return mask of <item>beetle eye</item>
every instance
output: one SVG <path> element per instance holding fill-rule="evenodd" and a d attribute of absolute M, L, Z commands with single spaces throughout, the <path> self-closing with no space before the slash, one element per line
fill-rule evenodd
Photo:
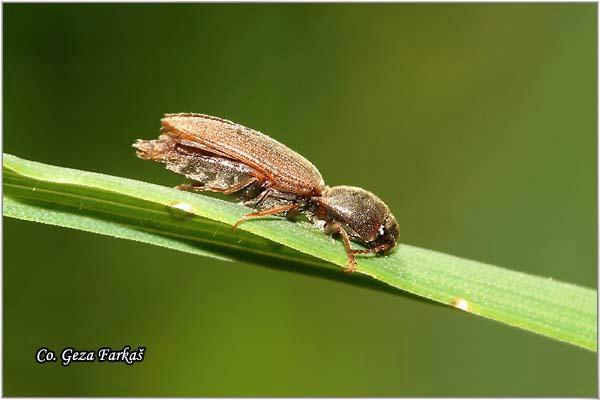
<path fill-rule="evenodd" d="M 385 233 L 384 229 L 384 225 L 383 224 L 381 225 L 380 226 L 378 230 L 379 235 L 383 236 Z"/>

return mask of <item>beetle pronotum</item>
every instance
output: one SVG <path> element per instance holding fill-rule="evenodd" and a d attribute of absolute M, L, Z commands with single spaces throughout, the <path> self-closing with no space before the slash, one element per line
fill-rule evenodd
<path fill-rule="evenodd" d="M 325 232 L 329 234 L 339 234 L 344 243 L 348 259 L 347 272 L 353 272 L 356 267 L 355 254 L 379 253 L 387 251 L 396 245 L 399 235 L 399 226 L 386 204 L 372 193 L 357 187 L 345 186 L 327 187 L 316 167 L 303 157 L 277 141 L 259 132 L 221 118 L 200 114 L 183 113 L 179 114 L 166 114 L 162 120 L 161 134 L 157 140 L 138 140 L 133 145 L 137 150 L 137 157 L 163 163 L 170 170 L 192 179 L 193 183 L 177 186 L 181 190 L 208 191 L 237 195 L 245 205 L 257 209 L 234 224 L 234 228 L 244 220 L 278 214 L 284 214 L 290 219 L 302 211 L 313 224 L 323 220 Z M 368 249 L 356 250 L 351 248 L 350 240 L 364 244 Z"/>

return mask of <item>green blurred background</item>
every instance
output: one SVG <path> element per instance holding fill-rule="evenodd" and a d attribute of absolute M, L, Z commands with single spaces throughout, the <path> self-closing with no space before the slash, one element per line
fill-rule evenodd
<path fill-rule="evenodd" d="M 157 137 L 161 113 L 193 111 L 221 116 L 267 133 L 314 161 L 329 185 L 350 184 L 370 189 L 386 201 L 401 222 L 402 242 L 596 288 L 596 57 L 596 4 L 346 5 L 123 4 L 83 5 L 4 4 L 4 151 L 20 157 L 63 166 L 112 174 L 173 186 L 183 180 L 154 164 L 134 158 L 133 139 Z M 4 395 L 273 396 L 596 396 L 596 354 L 533 334 L 402 295 L 394 295 L 254 265 L 221 262 L 146 245 L 59 228 L 4 219 Z M 78 364 L 67 368 L 33 361 L 38 347 L 95 349 L 105 345 L 117 348 L 127 345 L 148 347 L 145 362 L 135 365 Z"/>

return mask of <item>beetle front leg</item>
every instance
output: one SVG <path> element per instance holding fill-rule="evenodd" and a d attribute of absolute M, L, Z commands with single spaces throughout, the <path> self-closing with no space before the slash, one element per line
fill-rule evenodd
<path fill-rule="evenodd" d="M 363 250 L 352 250 L 353 255 L 354 254 L 367 254 L 384 252 L 388 250 L 393 246 L 389 243 L 385 243 L 374 247 Z"/>
<path fill-rule="evenodd" d="M 356 260 L 354 255 L 354 251 L 351 247 L 350 239 L 347 233 L 343 227 L 337 222 L 331 222 L 326 224 L 325 229 L 325 233 L 330 234 L 339 234 L 341 237 L 345 247 L 348 259 L 348 265 L 344 268 L 344 272 L 351 273 L 355 271 L 356 267 Z"/>

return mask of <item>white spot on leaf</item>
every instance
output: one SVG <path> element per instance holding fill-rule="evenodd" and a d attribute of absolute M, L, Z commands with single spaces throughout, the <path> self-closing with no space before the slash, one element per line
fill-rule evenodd
<path fill-rule="evenodd" d="M 468 301 L 463 298 L 455 298 L 454 300 L 453 298 L 452 304 L 454 307 L 468 312 L 469 310 L 469 305 Z"/>
<path fill-rule="evenodd" d="M 191 213 L 192 213 L 193 209 L 193 207 L 191 204 L 182 202 L 180 202 L 173 204 L 172 207 L 184 212 Z"/>

